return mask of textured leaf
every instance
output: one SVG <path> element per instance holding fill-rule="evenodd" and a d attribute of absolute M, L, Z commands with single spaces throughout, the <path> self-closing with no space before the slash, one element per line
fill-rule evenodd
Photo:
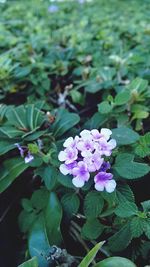
<path fill-rule="evenodd" d="M 130 227 L 132 236 L 132 238 L 136 238 L 141 236 L 144 230 L 145 223 L 145 219 L 139 217 L 136 217 L 132 218 L 132 219 L 130 223 Z"/>
<path fill-rule="evenodd" d="M 112 139 L 113 137 L 116 141 L 118 146 L 119 145 L 128 145 L 134 143 L 138 140 L 139 140 L 139 136 L 136 132 L 129 128 L 125 127 L 118 127 L 120 128 L 113 129 L 112 132 Z"/>
<path fill-rule="evenodd" d="M 135 152 L 138 156 L 142 157 L 142 158 L 147 156 L 150 155 L 150 133 L 149 133 L 145 134 L 146 135 L 140 137 L 139 142 L 135 149 Z"/>
<path fill-rule="evenodd" d="M 130 185 L 124 184 L 120 185 L 117 186 L 117 191 L 119 191 L 126 199 L 127 200 L 130 202 L 135 202 L 135 198 L 133 193 L 130 187 L 128 186 Z"/>
<path fill-rule="evenodd" d="M 84 266 L 88 267 L 95 257 L 100 248 L 102 247 L 105 242 L 103 241 L 101 242 L 100 242 L 94 246 L 95 247 L 91 249 L 88 254 L 84 257 L 82 261 L 79 265 L 78 267 L 86 267 Z"/>
<path fill-rule="evenodd" d="M 85 130 L 86 129 L 91 129 L 89 130 L 95 129 L 99 129 L 107 120 L 108 119 L 106 115 L 102 114 L 101 114 L 98 112 L 97 112 L 87 121 L 86 122 L 84 125 Z"/>
<path fill-rule="evenodd" d="M 129 101 L 131 97 L 130 92 L 129 90 L 125 90 L 120 92 L 116 95 L 115 100 L 115 104 L 117 105 L 121 105 L 125 104 Z"/>
<path fill-rule="evenodd" d="M 150 219 L 147 219 L 146 222 L 144 231 L 146 236 L 147 236 L 149 240 L 150 238 Z"/>
<path fill-rule="evenodd" d="M 124 250 L 129 244 L 131 240 L 132 236 L 131 235 L 130 225 L 128 222 L 127 224 L 123 226 L 120 230 L 111 237 L 109 238 L 109 242 L 108 244 L 110 248 L 113 252 L 120 251 Z"/>
<path fill-rule="evenodd" d="M 62 205 L 64 209 L 64 210 L 69 217 L 77 213 L 79 208 L 80 202 L 78 196 L 74 193 L 68 193 L 64 195 L 61 200 Z"/>
<path fill-rule="evenodd" d="M 136 179 L 145 175 L 150 171 L 150 167 L 147 164 L 135 162 L 133 161 L 134 159 L 134 155 L 126 153 L 123 153 L 119 155 L 118 156 L 115 163 L 114 168 L 121 177 L 128 179 Z"/>
<path fill-rule="evenodd" d="M 99 192 L 91 191 L 93 192 L 89 192 L 86 196 L 84 202 L 84 213 L 87 218 L 95 218 L 99 216 L 102 210 L 104 205 L 104 201 Z"/>
<path fill-rule="evenodd" d="M 148 85 L 148 81 L 140 78 L 139 77 L 135 79 L 129 84 L 128 89 L 132 91 L 139 91 L 137 92 L 141 93 L 146 89 Z"/>
<path fill-rule="evenodd" d="M 143 209 L 145 212 L 150 211 L 150 200 L 148 200 L 141 203 L 141 204 L 143 208 Z"/>
<path fill-rule="evenodd" d="M 103 231 L 103 227 L 104 228 L 102 224 L 99 224 L 101 223 L 97 220 L 99 219 L 89 219 L 89 221 L 88 219 L 84 225 L 83 225 L 81 233 L 82 233 L 83 237 L 90 240 L 92 239 L 96 239 L 100 236 Z"/>
<path fill-rule="evenodd" d="M 40 175 L 40 176 L 43 180 L 47 189 L 50 190 L 52 190 L 54 187 L 57 179 L 58 173 L 58 171 L 52 166 L 46 166 L 44 167 L 43 167 L 37 170 L 36 174 Z"/>
<path fill-rule="evenodd" d="M 120 217 L 127 218 L 125 217 L 129 217 L 133 215 L 136 215 L 138 211 L 138 209 L 134 202 L 130 202 L 119 192 L 117 192 L 118 203 L 119 203 L 116 209 L 115 210 L 115 214 Z"/>

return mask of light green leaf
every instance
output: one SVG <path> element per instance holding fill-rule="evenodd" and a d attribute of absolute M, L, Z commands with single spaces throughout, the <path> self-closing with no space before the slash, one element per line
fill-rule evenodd
<path fill-rule="evenodd" d="M 143 158 L 150 155 L 150 132 L 147 133 L 143 136 L 140 137 L 138 144 L 135 149 L 135 153 L 139 156 Z"/>
<path fill-rule="evenodd" d="M 115 164 L 113 167 L 121 177 L 128 179 L 136 179 L 141 177 L 145 175 L 150 171 L 150 167 L 147 164 L 143 163 L 134 162 L 134 155 L 126 153 L 123 153 L 117 156 Z"/>
<path fill-rule="evenodd" d="M 103 242 L 100 242 L 93 247 L 95 248 L 92 248 L 89 252 L 83 259 L 79 265 L 78 267 L 86 267 L 84 266 L 88 267 L 95 257 L 98 252 L 105 242 L 106 241 L 101 241 Z"/>
<path fill-rule="evenodd" d="M 112 257 L 105 259 L 102 261 L 101 261 L 94 266 L 95 267 L 136 267 L 136 265 L 128 259 L 121 257 Z"/>
<path fill-rule="evenodd" d="M 116 95 L 115 100 L 115 104 L 117 105 L 121 105 L 125 104 L 129 101 L 131 97 L 130 92 L 129 90 L 125 90 L 120 92 Z"/>
<path fill-rule="evenodd" d="M 146 89 L 148 85 L 148 81 L 138 77 L 139 78 L 134 79 L 128 86 L 128 89 L 132 91 L 136 91 L 140 93 L 141 93 Z"/>
<path fill-rule="evenodd" d="M 110 105 L 108 101 L 104 101 L 99 104 L 98 105 L 98 112 L 102 114 L 106 114 L 111 112 L 113 107 Z"/>

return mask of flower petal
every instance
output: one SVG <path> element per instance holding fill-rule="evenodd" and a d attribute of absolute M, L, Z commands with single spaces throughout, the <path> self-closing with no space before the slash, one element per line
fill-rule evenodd
<path fill-rule="evenodd" d="M 116 186 L 116 182 L 113 178 L 112 180 L 108 180 L 105 185 L 105 188 L 108 193 L 111 193 L 115 190 Z"/>
<path fill-rule="evenodd" d="M 101 134 L 106 138 L 107 141 L 109 139 L 111 134 L 112 134 L 112 131 L 106 128 L 102 128 L 101 130 Z"/>
<path fill-rule="evenodd" d="M 70 171 L 65 164 L 61 164 L 59 168 L 60 172 L 64 175 L 66 175 L 70 173 Z"/>
<path fill-rule="evenodd" d="M 61 161 L 65 161 L 66 159 L 66 153 L 64 151 L 60 151 L 60 153 L 58 155 L 58 159 Z"/>
<path fill-rule="evenodd" d="M 114 149 L 116 146 L 116 140 L 114 139 L 112 139 L 108 142 L 110 149 Z"/>
<path fill-rule="evenodd" d="M 68 138 L 67 138 L 63 145 L 64 147 L 68 147 L 72 145 L 74 141 L 73 138 L 74 137 L 70 137 Z"/>
<path fill-rule="evenodd" d="M 75 187 L 79 188 L 84 186 L 84 181 L 77 176 L 78 177 L 74 177 L 72 180 L 72 184 L 73 183 Z"/>
<path fill-rule="evenodd" d="M 96 183 L 95 184 L 95 189 L 98 191 L 104 191 L 105 184 L 102 182 L 98 182 Z"/>

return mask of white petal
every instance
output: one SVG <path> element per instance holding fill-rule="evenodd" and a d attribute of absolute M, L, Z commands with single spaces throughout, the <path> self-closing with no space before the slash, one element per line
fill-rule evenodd
<path fill-rule="evenodd" d="M 110 149 L 114 149 L 115 148 L 117 144 L 116 145 L 116 140 L 115 139 L 111 139 L 108 143 L 110 147 Z"/>
<path fill-rule="evenodd" d="M 116 181 L 112 179 L 112 180 L 107 181 L 107 183 L 105 185 L 106 191 L 109 193 L 111 193 L 115 190 L 116 186 Z"/>
<path fill-rule="evenodd" d="M 67 138 L 63 145 L 64 147 L 68 147 L 72 145 L 74 140 L 73 141 L 73 137 L 68 137 L 70 138 Z"/>
<path fill-rule="evenodd" d="M 91 132 L 88 130 L 84 130 L 82 131 L 81 131 L 80 135 L 84 140 L 87 139 L 85 140 L 90 139 L 91 139 Z"/>
<path fill-rule="evenodd" d="M 106 128 L 102 128 L 101 130 L 101 134 L 106 138 L 107 141 L 109 139 L 111 134 L 112 134 L 112 131 Z"/>
<path fill-rule="evenodd" d="M 98 183 L 95 183 L 95 189 L 98 191 L 103 191 L 104 189 L 104 183 L 100 182 L 96 182 Z"/>
<path fill-rule="evenodd" d="M 66 175 L 70 173 L 70 172 L 67 168 L 65 164 L 61 164 L 59 168 L 60 172 L 64 175 Z"/>
<path fill-rule="evenodd" d="M 84 181 L 78 178 L 78 176 L 72 179 L 72 183 L 73 183 L 75 187 L 79 188 L 84 186 Z"/>
<path fill-rule="evenodd" d="M 60 153 L 58 155 L 58 159 L 61 161 L 65 161 L 66 159 L 66 153 L 64 151 L 60 151 Z"/>
<path fill-rule="evenodd" d="M 85 150 L 84 143 L 83 141 L 79 141 L 77 144 L 77 149 L 81 151 L 84 150 Z"/>

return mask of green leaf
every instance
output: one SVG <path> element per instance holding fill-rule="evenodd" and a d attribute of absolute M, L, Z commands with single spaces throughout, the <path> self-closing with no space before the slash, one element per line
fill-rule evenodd
<path fill-rule="evenodd" d="M 24 106 L 18 106 L 20 107 L 13 108 L 7 111 L 6 116 L 10 124 L 15 126 L 19 129 L 23 129 L 27 130 L 28 129 L 27 126 L 28 126 L 26 120 L 26 112 Z"/>
<path fill-rule="evenodd" d="M 33 104 L 29 104 L 31 105 L 27 105 L 26 108 L 26 119 L 28 127 L 31 131 L 35 130 L 37 127 L 41 126 L 41 125 L 44 121 L 44 117 L 43 113 L 38 109 L 34 107 L 36 106 Z"/>
<path fill-rule="evenodd" d="M 75 90 L 71 90 L 70 92 L 70 96 L 71 96 L 73 102 L 81 105 L 84 105 L 85 101 L 85 99 L 84 95 L 79 92 L 80 91 Z"/>
<path fill-rule="evenodd" d="M 20 230 L 24 233 L 28 233 L 30 230 L 33 224 L 38 218 L 36 214 L 34 213 L 36 212 L 27 212 L 26 210 L 22 210 L 22 211 L 19 215 L 18 223 L 19 223 Z"/>
<path fill-rule="evenodd" d="M 6 127 L 5 125 L 2 127 L 0 127 L 0 137 L 3 138 L 12 138 L 19 137 L 23 135 L 23 131 L 17 129 L 13 127 L 8 125 Z"/>
<path fill-rule="evenodd" d="M 64 210 L 69 217 L 72 217 L 72 215 L 76 214 L 78 211 L 80 203 L 78 196 L 74 193 L 69 193 L 65 194 L 61 199 L 61 202 Z"/>
<path fill-rule="evenodd" d="M 120 92 L 116 95 L 115 100 L 115 104 L 117 105 L 121 105 L 125 104 L 129 101 L 131 97 L 130 92 L 129 90 L 125 90 Z"/>
<path fill-rule="evenodd" d="M 52 166 L 48 166 L 46 167 L 47 166 L 43 167 L 37 170 L 36 174 L 40 175 L 40 176 L 43 180 L 47 189 L 50 190 L 52 190 L 54 187 L 55 186 L 58 174 L 58 173 L 57 169 Z"/>
<path fill-rule="evenodd" d="M 146 219 L 148 220 L 145 220 L 145 225 L 144 230 L 145 234 L 149 240 L 150 238 L 150 219 Z"/>
<path fill-rule="evenodd" d="M 44 209 L 47 205 L 49 197 L 49 191 L 44 187 L 42 188 L 41 188 L 33 192 L 30 202 L 33 208 L 37 210 L 39 213 L 39 211 Z"/>
<path fill-rule="evenodd" d="M 112 257 L 105 259 L 102 261 L 101 261 L 94 266 L 95 267 L 136 267 L 136 265 L 128 259 L 121 257 Z"/>
<path fill-rule="evenodd" d="M 120 185 L 120 183 L 117 187 L 117 191 L 119 191 L 126 199 L 127 200 L 130 202 L 135 202 L 135 198 L 133 193 L 130 187 L 128 186 L 130 185 L 124 184 Z"/>
<path fill-rule="evenodd" d="M 132 238 L 131 234 L 130 225 L 128 222 L 127 224 L 123 226 L 120 230 L 111 237 L 109 239 L 109 244 L 108 242 L 109 247 L 111 250 L 111 251 L 115 252 L 124 250 L 129 244 Z"/>
<path fill-rule="evenodd" d="M 77 114 L 68 112 L 68 111 L 62 108 L 60 108 L 57 113 L 55 122 L 51 125 L 51 128 L 50 128 L 53 133 L 56 138 L 57 136 L 57 138 L 61 136 L 70 129 L 74 126 L 80 121 L 80 117 Z"/>
<path fill-rule="evenodd" d="M 39 267 L 49 267 L 49 263 L 50 264 L 45 258 L 44 255 L 50 248 L 50 244 L 48 238 L 47 231 L 45 223 L 43 216 L 43 214 L 41 214 L 37 220 L 34 223 L 30 231 L 28 239 L 28 244 L 29 252 L 31 256 L 32 257 L 36 256 L 38 260 L 38 263 Z"/>
<path fill-rule="evenodd" d="M 103 231 L 104 228 L 102 224 L 99 223 L 101 222 L 97 221 L 99 220 L 95 218 L 93 219 L 88 219 L 85 224 L 84 224 L 82 228 L 81 233 L 83 237 L 83 238 L 91 240 L 92 239 L 96 239 L 100 236 Z"/>
<path fill-rule="evenodd" d="M 136 217 L 132 218 L 132 219 L 130 223 L 130 227 L 132 236 L 132 238 L 136 238 L 140 237 L 143 233 L 145 225 L 145 219 L 139 217 Z"/>
<path fill-rule="evenodd" d="M 119 145 L 128 145 L 134 143 L 139 140 L 139 135 L 134 131 L 133 130 L 126 127 L 118 127 L 120 128 L 113 129 L 112 132 L 112 139 L 113 137 L 116 141 L 118 146 Z"/>
<path fill-rule="evenodd" d="M 115 214 L 120 217 L 124 218 L 132 216 L 137 214 L 138 213 L 138 209 L 136 205 L 134 204 L 136 203 L 130 202 L 119 192 L 117 192 L 118 203 L 119 203 L 116 209 L 115 210 Z"/>
<path fill-rule="evenodd" d="M 126 153 L 121 153 L 123 154 L 118 155 L 116 159 L 115 165 L 113 167 L 121 177 L 128 179 L 136 179 L 145 175 L 150 171 L 150 167 L 146 164 L 142 163 L 134 162 L 134 155 Z"/>
<path fill-rule="evenodd" d="M 95 247 L 91 249 L 88 253 L 83 259 L 79 265 L 78 267 L 86 267 L 84 266 L 88 267 L 92 262 L 94 259 L 96 255 L 105 242 L 106 241 L 101 241 L 103 242 L 100 242 L 94 246 Z"/>
<path fill-rule="evenodd" d="M 141 204 L 143 208 L 143 209 L 145 212 L 150 211 L 150 200 L 148 200 L 141 203 Z"/>
<path fill-rule="evenodd" d="M 113 107 L 110 105 L 108 101 L 104 101 L 99 104 L 98 105 L 98 112 L 102 114 L 106 114 L 111 112 Z"/>
<path fill-rule="evenodd" d="M 59 172 L 57 179 L 58 182 L 65 187 L 75 189 L 75 187 L 72 183 L 72 177 L 70 175 L 66 175 L 66 176 L 60 173 Z"/>
<path fill-rule="evenodd" d="M 99 216 L 102 210 L 104 205 L 104 201 L 99 192 L 91 191 L 93 192 L 89 192 L 86 196 L 84 202 L 84 213 L 87 218 L 95 218 Z"/>
<path fill-rule="evenodd" d="M 14 139 L 13 141 L 11 140 L 2 140 L 4 141 L 0 141 L 0 155 L 2 155 L 15 148 L 17 147 L 14 145 Z"/>
<path fill-rule="evenodd" d="M 28 168 L 28 164 L 25 164 L 22 158 L 12 158 L 14 159 L 9 159 L 4 162 L 0 172 L 1 176 L 0 177 L 0 193 L 1 193 L 9 186 L 10 186 L 13 181 L 24 171 Z"/>
<path fill-rule="evenodd" d="M 143 158 L 150 155 L 150 132 L 147 133 L 143 136 L 140 137 L 138 144 L 135 149 L 135 153 L 139 156 Z"/>
<path fill-rule="evenodd" d="M 53 192 L 51 192 L 49 197 L 48 204 L 46 208 L 45 215 L 45 219 L 47 231 L 47 235 L 49 240 L 49 242 L 51 245 L 55 245 L 54 244 L 59 246 L 62 240 L 61 232 L 60 229 L 60 225 L 62 218 L 62 208 L 58 199 L 55 193 Z"/>
<path fill-rule="evenodd" d="M 132 91 L 136 91 L 140 93 L 142 93 L 146 89 L 148 85 L 148 81 L 138 77 L 139 78 L 134 79 L 128 86 L 128 89 Z"/>
<path fill-rule="evenodd" d="M 37 257 L 33 257 L 33 258 L 25 262 L 18 266 L 19 267 L 38 267 L 38 262 Z"/>
<path fill-rule="evenodd" d="M 91 129 L 89 130 L 95 129 L 99 129 L 107 120 L 108 119 L 106 115 L 102 114 L 101 114 L 98 112 L 96 112 L 92 117 L 92 118 L 87 121 L 84 125 L 85 130 L 86 129 Z"/>

